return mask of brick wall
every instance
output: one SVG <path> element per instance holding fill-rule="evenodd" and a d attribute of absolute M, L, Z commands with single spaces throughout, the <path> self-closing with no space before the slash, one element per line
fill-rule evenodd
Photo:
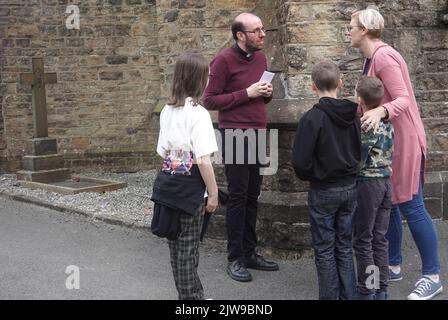
<path fill-rule="evenodd" d="M 3 63 L 2 67 L 3 111 L 9 160 L 20 159 L 23 154 L 26 140 L 32 137 L 31 87 L 18 84 L 19 72 L 31 72 L 31 56 L 43 56 L 46 72 L 57 72 L 59 83 L 46 86 L 48 111 L 49 135 L 58 139 L 59 152 L 65 155 L 66 165 L 75 168 L 87 166 L 91 169 L 139 170 L 151 164 L 155 146 L 153 137 L 156 133 L 152 112 L 160 93 L 156 13 L 155 1 L 141 0 L 111 0 L 107 1 L 87 0 L 77 1 L 55 0 L 30 1 L 6 0 L 0 4 Z M 65 12 L 69 4 L 78 5 L 80 12 L 80 30 L 68 29 L 65 23 L 68 16 Z"/>
<path fill-rule="evenodd" d="M 6 146 L 4 129 L 3 108 L 3 98 L 4 86 L 2 80 L 2 74 L 0 71 L 0 174 L 6 171 L 7 160 L 6 153 Z M 1 21 L 3 17 L 9 14 L 9 10 L 4 9 L 0 7 L 0 20 Z M 3 64 L 3 46 L 0 45 L 0 69 Z M 4 38 L 4 28 L 0 22 L 0 39 Z"/>

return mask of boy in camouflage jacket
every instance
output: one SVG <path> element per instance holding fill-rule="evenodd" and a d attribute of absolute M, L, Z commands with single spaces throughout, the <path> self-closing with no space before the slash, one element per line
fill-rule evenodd
<path fill-rule="evenodd" d="M 391 168 L 393 153 L 394 131 L 391 123 L 381 121 L 377 129 L 361 133 L 362 148 L 361 153 L 361 168 L 357 182 L 357 208 L 354 215 L 354 248 L 357 264 L 357 292 L 358 299 L 373 300 L 387 300 L 387 284 L 389 275 L 388 264 L 388 242 L 386 238 L 392 204 L 391 199 L 391 185 L 390 178 L 392 174 Z M 361 78 L 356 87 L 357 100 L 363 112 L 376 108 L 381 108 L 381 101 L 384 94 L 384 88 L 380 79 L 366 76 Z"/>

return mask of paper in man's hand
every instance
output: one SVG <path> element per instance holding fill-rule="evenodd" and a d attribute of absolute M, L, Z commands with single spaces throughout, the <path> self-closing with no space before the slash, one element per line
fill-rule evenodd
<path fill-rule="evenodd" d="M 275 74 L 275 73 L 270 72 L 268 71 L 264 71 L 264 72 L 260 79 L 260 82 L 263 81 L 270 83 L 271 83 L 272 80 Z"/>

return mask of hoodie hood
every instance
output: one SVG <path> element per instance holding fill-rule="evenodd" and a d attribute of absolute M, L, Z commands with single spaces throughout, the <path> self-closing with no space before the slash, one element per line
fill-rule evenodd
<path fill-rule="evenodd" d="M 340 127 L 348 127 L 356 121 L 357 117 L 357 109 L 358 105 L 350 100 L 344 99 L 337 99 L 328 97 L 324 97 L 319 99 L 319 103 L 314 106 L 316 108 L 326 113 L 332 121 L 334 123 Z"/>

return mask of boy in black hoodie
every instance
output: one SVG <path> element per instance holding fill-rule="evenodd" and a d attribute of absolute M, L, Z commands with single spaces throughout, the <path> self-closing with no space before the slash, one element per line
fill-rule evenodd
<path fill-rule="evenodd" d="M 357 113 L 357 104 L 347 100 L 337 99 L 338 88 L 342 86 L 342 82 L 338 68 L 333 62 L 324 61 L 317 64 L 312 70 L 312 90 L 318 94 L 319 101 L 312 109 L 305 113 L 299 122 L 294 142 L 292 163 L 297 176 L 301 179 L 310 181 L 310 189 L 308 193 L 308 200 L 312 237 L 319 284 L 319 299 L 353 299 L 355 290 L 355 275 L 352 248 L 352 216 L 356 207 L 356 186 L 355 181 L 360 168 L 361 152 L 360 123 Z"/>

